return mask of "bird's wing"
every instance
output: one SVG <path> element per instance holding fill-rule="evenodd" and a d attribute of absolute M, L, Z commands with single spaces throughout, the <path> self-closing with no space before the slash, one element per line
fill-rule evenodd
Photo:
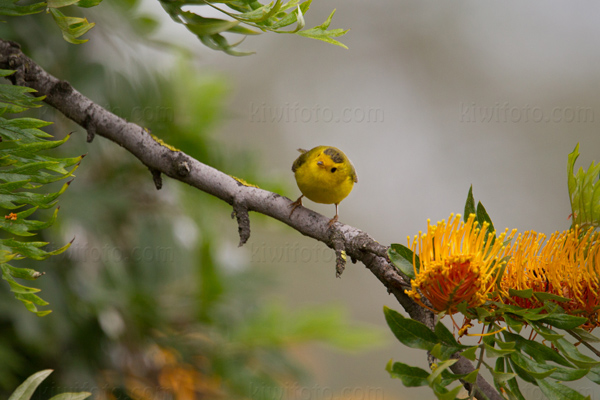
<path fill-rule="evenodd" d="M 299 167 L 305 163 L 308 157 L 308 151 L 303 149 L 298 149 L 298 151 L 302 153 L 294 162 L 292 166 L 292 172 L 296 172 L 296 171 Z"/>

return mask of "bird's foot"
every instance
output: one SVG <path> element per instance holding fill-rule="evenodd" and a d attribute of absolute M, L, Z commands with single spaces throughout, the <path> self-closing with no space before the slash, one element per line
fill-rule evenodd
<path fill-rule="evenodd" d="M 289 215 L 291 219 L 291 217 L 296 208 L 297 208 L 303 205 L 302 202 L 302 196 L 300 196 L 297 200 L 290 204 L 289 207 L 291 208 L 290 215 Z"/>
<path fill-rule="evenodd" d="M 331 228 L 333 225 L 334 224 L 338 221 L 338 216 L 337 214 L 329 221 L 328 226 L 328 228 Z"/>

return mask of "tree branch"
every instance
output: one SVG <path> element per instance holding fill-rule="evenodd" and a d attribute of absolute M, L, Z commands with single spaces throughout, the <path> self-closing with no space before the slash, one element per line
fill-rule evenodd
<path fill-rule="evenodd" d="M 329 218 L 303 207 L 299 208 L 290 219 L 290 208 L 291 200 L 278 194 L 246 185 L 226 174 L 200 162 L 181 151 L 174 150 L 154 139 L 148 130 L 111 113 L 81 94 L 68 83 L 49 74 L 23 53 L 17 43 L 0 39 L 0 68 L 15 70 L 14 74 L 8 77 L 13 84 L 32 88 L 45 97 L 44 101 L 87 130 L 87 139 L 90 143 L 96 135 L 106 138 L 125 148 L 150 169 L 157 190 L 162 186 L 161 174 L 186 183 L 226 202 L 234 207 L 232 215 L 237 218 L 240 236 L 240 245 L 244 244 L 250 236 L 250 223 L 248 212 L 253 211 L 267 215 L 290 226 L 302 234 L 324 243 L 336 252 L 336 270 L 339 277 L 345 264 L 345 255 L 350 256 L 353 262 L 360 261 L 374 274 L 413 319 L 421 322 L 434 329 L 434 314 L 416 304 L 405 292 L 409 285 L 389 262 L 387 255 L 387 247 L 380 244 L 366 233 L 356 228 L 339 223 L 335 224 L 333 230 L 328 227 Z M 477 383 L 479 389 L 476 394 L 477 399 L 502 399 L 501 395 L 479 375 Z M 475 369 L 467 359 L 462 357 L 452 367 L 453 372 L 460 374 L 470 373 Z"/>

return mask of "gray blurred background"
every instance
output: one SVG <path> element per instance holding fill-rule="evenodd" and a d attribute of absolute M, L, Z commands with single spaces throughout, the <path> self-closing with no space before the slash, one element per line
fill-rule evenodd
<path fill-rule="evenodd" d="M 470 184 L 477 199 L 484 203 L 497 229 L 514 228 L 548 233 L 568 228 L 570 211 L 566 173 L 567 156 L 579 142 L 581 155 L 577 167 L 599 160 L 600 88 L 599 3 L 590 1 L 572 3 L 552 1 L 517 2 L 350 1 L 316 0 L 306 16 L 308 28 L 322 23 L 333 8 L 338 9 L 330 28 L 351 28 L 347 35 L 339 38 L 349 50 L 293 35 L 268 34 L 248 38 L 240 48 L 258 52 L 254 56 L 235 58 L 206 49 L 181 26 L 166 20 L 157 38 L 183 40 L 195 52 L 198 71 L 219 71 L 230 79 L 232 91 L 226 122 L 218 129 L 219 138 L 232 151 L 244 150 L 256 154 L 266 182 L 278 179 L 289 183 L 285 196 L 295 200 L 299 194 L 290 168 L 299 147 L 308 148 L 324 144 L 339 147 L 352 159 L 360 179 L 351 195 L 340 206 L 340 221 L 364 230 L 383 244 L 405 241 L 426 227 L 427 218 L 435 222 L 462 211 Z M 322 245 L 304 237 L 280 223 L 263 219 L 263 223 L 254 222 L 252 236 L 245 248 L 237 249 L 236 227 L 233 221 L 226 228 L 231 233 L 226 256 L 246 261 L 246 268 L 283 271 L 280 288 L 270 295 L 292 305 L 336 302 L 350 307 L 352 318 L 380 326 L 388 341 L 376 351 L 353 354 L 341 353 L 317 346 L 298 349 L 298 354 L 315 373 L 317 384 L 298 398 L 333 398 L 368 399 L 431 398 L 429 390 L 403 388 L 401 382 L 389 379 L 384 367 L 389 358 L 427 365 L 420 352 L 411 353 L 398 343 L 386 327 L 381 307 L 401 308 L 363 265 L 349 265 L 341 280 L 335 278 L 331 252 Z M 333 217 L 334 208 L 305 201 L 306 206 Z M 156 2 L 147 0 L 144 11 L 164 15 Z"/>

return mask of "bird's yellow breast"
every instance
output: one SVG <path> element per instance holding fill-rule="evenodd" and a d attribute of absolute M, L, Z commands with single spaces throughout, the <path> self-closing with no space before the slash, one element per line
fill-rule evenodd
<path fill-rule="evenodd" d="M 338 149 L 328 146 L 320 146 L 304 153 L 297 159 L 292 168 L 295 173 L 295 177 L 299 188 L 303 195 L 314 202 L 326 204 L 338 204 L 352 191 L 354 184 L 357 180 L 356 172 L 349 159 Z"/>

